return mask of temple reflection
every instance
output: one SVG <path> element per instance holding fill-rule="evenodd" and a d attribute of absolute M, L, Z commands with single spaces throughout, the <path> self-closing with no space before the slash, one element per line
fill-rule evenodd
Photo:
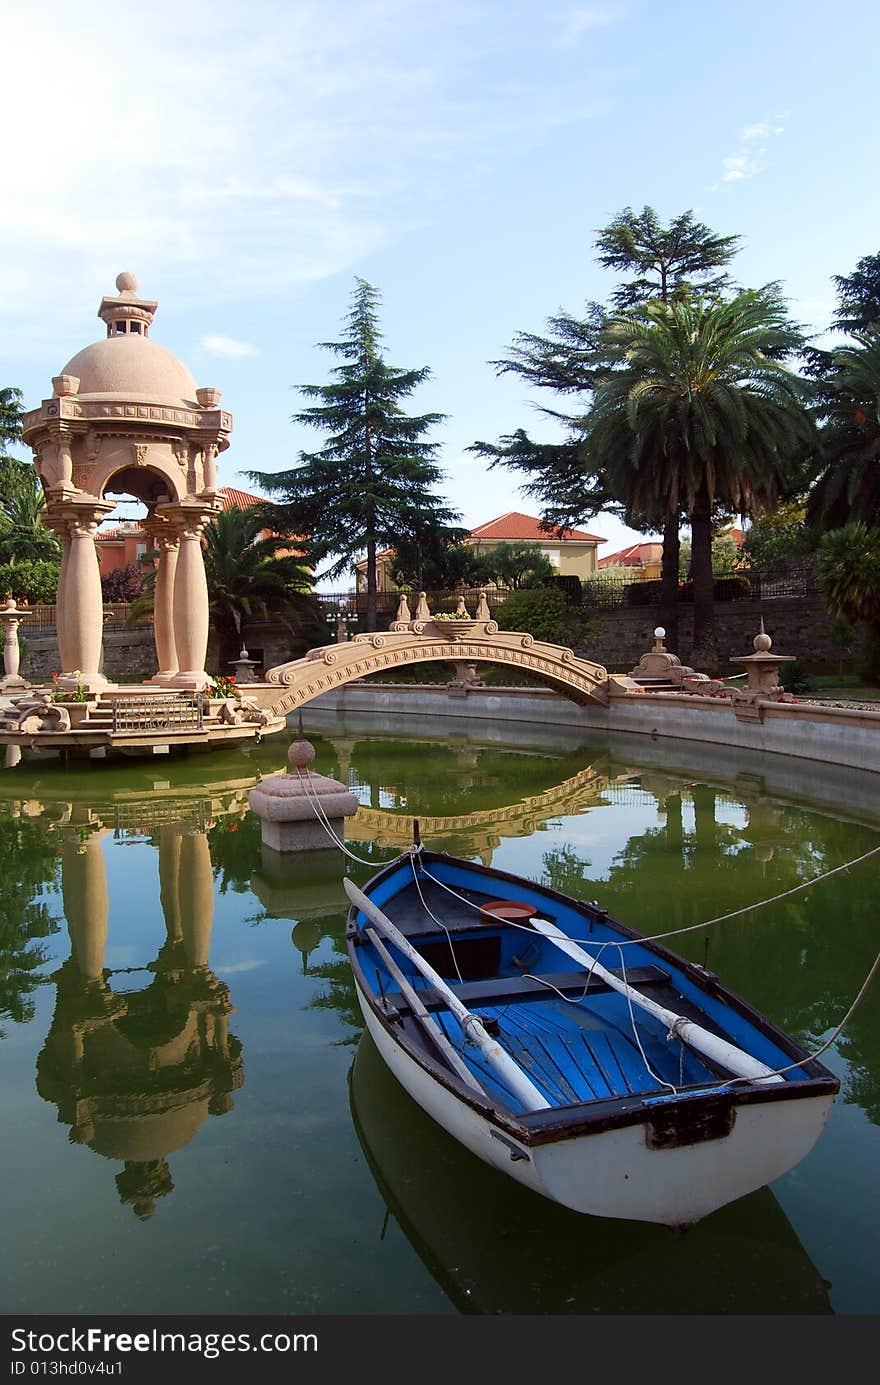
<path fill-rule="evenodd" d="M 154 957 L 143 966 L 110 971 L 105 965 L 109 926 L 109 893 L 102 839 L 109 834 L 97 813 L 71 805 L 60 830 L 62 895 L 71 953 L 51 978 L 57 989 L 52 1023 L 37 1062 L 37 1091 L 57 1108 L 59 1121 L 70 1126 L 70 1141 L 86 1145 L 104 1158 L 123 1163 L 115 1178 L 119 1199 L 145 1220 L 174 1188 L 168 1157 L 192 1140 L 208 1116 L 221 1116 L 233 1108 L 232 1094 L 243 1082 L 241 1044 L 228 1028 L 232 1006 L 229 989 L 210 968 L 209 955 L 214 909 L 213 872 L 202 803 L 194 818 L 160 822 L 150 835 L 158 854 L 159 895 L 165 930 Z M 139 811 L 141 829 L 166 813 L 141 803 Z M 151 982 L 141 990 L 128 989 L 131 972 L 151 972 Z"/>

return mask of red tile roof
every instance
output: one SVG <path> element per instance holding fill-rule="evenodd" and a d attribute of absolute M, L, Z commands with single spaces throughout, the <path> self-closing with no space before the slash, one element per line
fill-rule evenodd
<path fill-rule="evenodd" d="M 601 558 L 598 563 L 599 568 L 617 565 L 637 567 L 647 562 L 656 562 L 662 560 L 662 550 L 663 546 L 661 542 L 643 542 L 633 544 L 618 552 Z"/>
<path fill-rule="evenodd" d="M 234 487 L 223 487 L 218 489 L 218 495 L 224 510 L 232 508 L 244 509 L 256 504 L 263 503 L 264 498 L 244 491 Z"/>
<path fill-rule="evenodd" d="M 582 542 L 587 541 L 602 543 L 605 539 L 585 531 L 574 529 L 564 529 L 559 537 L 542 529 L 537 518 L 518 512 L 510 512 L 473 529 L 470 534 L 471 539 L 490 539 L 504 541 L 510 540 L 547 543 L 560 542 Z"/>

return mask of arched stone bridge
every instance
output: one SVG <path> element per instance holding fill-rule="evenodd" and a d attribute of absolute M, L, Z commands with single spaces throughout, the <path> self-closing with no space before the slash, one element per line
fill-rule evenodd
<path fill-rule="evenodd" d="M 576 702 L 605 705 L 608 700 L 608 675 L 604 667 L 576 656 L 571 649 L 537 640 L 528 633 L 500 632 L 495 620 L 450 620 L 430 619 L 395 623 L 388 632 L 357 635 L 351 641 L 311 650 L 304 658 L 274 667 L 267 674 L 267 683 L 278 686 L 278 695 L 260 700 L 265 708 L 279 715 L 295 709 L 326 692 L 356 679 L 422 662 L 498 663 L 526 673 Z"/>

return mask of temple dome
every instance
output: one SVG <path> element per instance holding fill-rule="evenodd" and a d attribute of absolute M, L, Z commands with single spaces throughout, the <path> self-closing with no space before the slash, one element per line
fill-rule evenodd
<path fill-rule="evenodd" d="M 97 397 L 113 401 L 138 402 L 198 408 L 195 379 L 187 367 L 168 350 L 145 336 L 132 334 L 109 337 L 95 342 L 78 352 L 65 366 L 61 374 L 77 377 L 80 383 L 77 396 L 88 398 Z"/>

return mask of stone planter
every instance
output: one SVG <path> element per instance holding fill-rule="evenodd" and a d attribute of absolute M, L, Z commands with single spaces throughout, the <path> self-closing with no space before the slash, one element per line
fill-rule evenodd
<path fill-rule="evenodd" d="M 472 618 L 460 619 L 439 620 L 435 618 L 432 622 L 433 629 L 439 634 L 448 639 L 459 640 L 469 634 L 478 626 L 479 622 Z"/>
<path fill-rule="evenodd" d="M 63 707 L 68 713 L 71 729 L 77 729 L 87 722 L 90 713 L 97 705 L 97 699 L 93 699 L 83 702 L 79 701 L 73 702 L 58 698 L 52 705 Z"/>

